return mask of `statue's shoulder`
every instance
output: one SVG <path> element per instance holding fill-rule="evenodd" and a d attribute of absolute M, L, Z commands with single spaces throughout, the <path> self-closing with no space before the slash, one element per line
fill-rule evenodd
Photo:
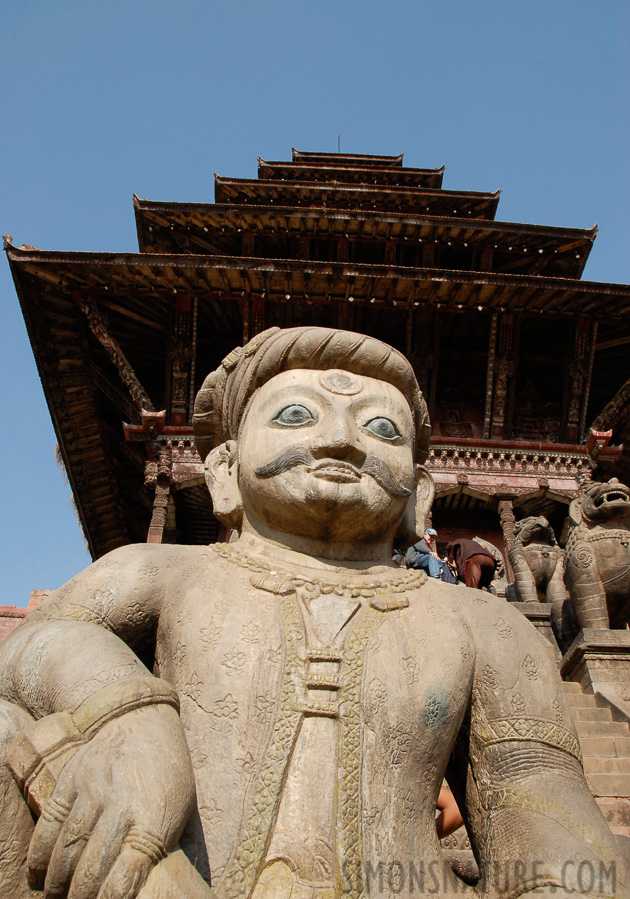
<path fill-rule="evenodd" d="M 92 564 L 85 572 L 95 572 L 104 571 L 113 577 L 118 576 L 144 575 L 150 578 L 158 577 L 162 580 L 170 580 L 174 578 L 180 581 L 187 575 L 191 575 L 201 570 L 221 568 L 221 557 L 208 546 L 169 544 L 154 544 L 138 543 L 128 545 L 115 549 Z"/>
<path fill-rule="evenodd" d="M 475 627 L 481 629 L 486 628 L 488 624 L 505 621 L 519 628 L 529 624 L 520 611 L 516 609 L 506 600 L 486 591 L 461 585 L 450 585 L 436 581 L 433 589 L 436 600 L 456 610 L 462 618 Z"/>

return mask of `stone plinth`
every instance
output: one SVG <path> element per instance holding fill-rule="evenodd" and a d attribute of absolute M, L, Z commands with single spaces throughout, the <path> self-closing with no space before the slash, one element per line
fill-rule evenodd
<path fill-rule="evenodd" d="M 617 709 L 626 717 L 630 717 L 630 630 L 582 629 L 578 634 L 561 661 L 560 671 L 563 679 L 579 683 L 585 693 L 600 693 L 609 701 L 617 697 L 621 702 Z"/>
<path fill-rule="evenodd" d="M 533 625 L 538 631 L 551 645 L 556 661 L 560 661 L 560 653 L 555 636 L 552 629 L 551 622 L 551 603 L 528 602 L 513 602 L 509 604 L 519 610 Z"/>

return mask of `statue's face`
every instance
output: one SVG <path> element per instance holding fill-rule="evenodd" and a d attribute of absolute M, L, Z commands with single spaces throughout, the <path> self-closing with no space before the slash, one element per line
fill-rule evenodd
<path fill-rule="evenodd" d="M 281 373 L 263 385 L 253 398 L 239 433 L 239 486 L 248 520 L 289 533 L 333 540 L 344 539 L 368 540 L 381 533 L 385 542 L 395 530 L 414 485 L 413 445 L 414 429 L 410 408 L 401 392 L 389 383 L 341 371 L 298 370 Z"/>

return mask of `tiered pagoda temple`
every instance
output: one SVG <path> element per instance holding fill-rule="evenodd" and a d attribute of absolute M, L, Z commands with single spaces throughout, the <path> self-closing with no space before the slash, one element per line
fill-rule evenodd
<path fill-rule="evenodd" d="M 406 168 L 400 157 L 293 152 L 291 162 L 258 161 L 258 179 L 215 178 L 215 203 L 187 204 L 134 199 L 140 253 L 82 253 L 42 251 L 6 242 L 7 252 L 60 447 L 92 556 L 133 541 L 206 543 L 220 536 L 192 440 L 191 415 L 196 389 L 227 353 L 267 327 L 313 324 L 350 329 L 378 336 L 401 350 L 411 360 L 428 401 L 433 428 L 429 466 L 437 486 L 431 519 L 442 543 L 454 536 L 483 536 L 504 552 L 511 544 L 515 518 L 544 513 L 561 539 L 567 506 L 585 477 L 630 476 L 630 453 L 619 444 L 630 441 L 630 386 L 626 359 L 630 335 L 630 286 L 580 280 L 597 231 L 496 222 L 499 193 L 442 189 L 443 169 Z"/>
<path fill-rule="evenodd" d="M 562 541 L 568 505 L 584 479 L 616 476 L 630 485 L 630 384 L 627 355 L 630 338 L 630 286 L 580 280 L 597 231 L 496 222 L 499 193 L 442 190 L 443 169 L 404 168 L 401 157 L 294 152 L 292 162 L 258 162 L 258 179 L 215 178 L 215 203 L 195 205 L 134 199 L 140 253 L 66 253 L 14 247 L 7 237 L 6 249 L 78 512 L 94 558 L 131 541 L 205 543 L 222 538 L 192 439 L 191 417 L 195 394 L 205 377 L 229 352 L 267 327 L 313 324 L 365 332 L 389 342 L 410 358 L 428 402 L 433 428 L 428 466 L 437 484 L 431 519 L 439 534 L 438 548 L 455 536 L 481 536 L 505 554 L 512 544 L 515 521 L 531 514 L 545 515 Z M 581 745 L 588 782 L 614 832 L 630 837 L 630 715 L 580 682 L 580 666 L 570 671 L 563 659 L 566 694 Z M 523 602 L 521 610 L 550 639 L 559 662 L 561 655 L 549 628 L 549 605 Z M 0 641 L 29 610 L 0 607 Z M 589 645 L 595 664 L 618 651 L 623 635 L 609 646 Z M 462 828 L 443 842 L 447 849 L 467 849 Z M 36 606 L 46 591 L 33 591 L 29 609 Z"/>

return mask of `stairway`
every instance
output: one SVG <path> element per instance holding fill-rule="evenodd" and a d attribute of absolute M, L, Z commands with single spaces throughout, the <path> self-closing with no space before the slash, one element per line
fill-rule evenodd
<path fill-rule="evenodd" d="M 614 721 L 610 709 L 598 705 L 594 695 L 583 693 L 579 683 L 563 682 L 564 690 L 577 731 L 582 750 L 585 774 L 589 786 L 613 832 L 630 837 L 630 729 L 627 723 Z"/>

